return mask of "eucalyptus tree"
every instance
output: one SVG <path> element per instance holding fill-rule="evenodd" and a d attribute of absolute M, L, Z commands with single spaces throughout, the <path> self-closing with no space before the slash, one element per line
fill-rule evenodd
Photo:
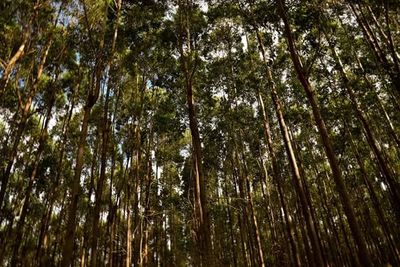
<path fill-rule="evenodd" d="M 64 240 L 62 266 L 70 266 L 73 262 L 73 251 L 75 236 L 77 210 L 80 193 L 80 182 L 83 165 L 84 152 L 88 130 L 88 123 L 92 109 L 99 97 L 105 64 L 105 35 L 107 22 L 108 2 L 98 2 L 94 5 L 88 6 L 85 2 L 81 5 L 85 12 L 82 25 L 87 34 L 86 47 L 85 48 L 89 49 L 87 54 L 83 50 L 81 55 L 82 59 L 87 61 L 89 72 L 88 70 L 87 99 L 84 108 L 84 112 L 76 156 L 74 175 L 71 185 L 71 195 L 68 210 L 67 219 L 67 223 Z M 94 54 L 92 49 L 99 49 L 98 54 Z"/>
<path fill-rule="evenodd" d="M 398 265 L 400 260 L 398 227 L 400 155 L 399 128 L 399 8 L 394 1 L 364 1 L 162 0 L 37 0 L 33 1 L 4 1 L 0 3 L 0 264 L 7 266 L 298 266 L 347 266 Z"/>

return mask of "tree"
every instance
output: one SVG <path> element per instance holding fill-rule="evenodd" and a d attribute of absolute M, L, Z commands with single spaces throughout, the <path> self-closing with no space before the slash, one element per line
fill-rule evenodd
<path fill-rule="evenodd" d="M 284 266 L 398 266 L 400 261 L 399 198 L 400 151 L 399 84 L 399 8 L 394 1 L 372 1 L 168 0 L 125 1 L 119 0 L 38 0 L 34 1 L 2 1 L 0 8 L 0 266 Z"/>

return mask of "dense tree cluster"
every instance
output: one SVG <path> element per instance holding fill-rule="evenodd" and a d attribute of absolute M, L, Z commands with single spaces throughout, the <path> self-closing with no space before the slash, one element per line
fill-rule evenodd
<path fill-rule="evenodd" d="M 2 0 L 0 7 L 0 266 L 273 266 L 400 266 L 400 6 L 397 0 L 135 0 Z"/>

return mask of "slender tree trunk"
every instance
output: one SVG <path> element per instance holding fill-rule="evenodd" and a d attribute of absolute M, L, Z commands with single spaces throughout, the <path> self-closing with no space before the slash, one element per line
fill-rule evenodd
<path fill-rule="evenodd" d="M 291 248 L 292 256 L 292 260 L 295 267 L 300 266 L 300 261 L 295 242 L 294 241 L 292 233 L 291 225 L 289 217 L 282 190 L 281 179 L 282 181 L 281 171 L 277 162 L 273 146 L 273 142 L 271 133 L 270 128 L 268 116 L 265 110 L 264 102 L 261 94 L 259 91 L 258 96 L 258 100 L 263 116 L 264 136 L 267 142 L 267 146 L 269 154 L 271 158 L 272 164 L 272 171 L 277 188 L 280 202 L 284 215 L 286 231 L 289 238 L 289 243 Z"/>
<path fill-rule="evenodd" d="M 68 208 L 67 225 L 65 232 L 61 267 L 68 267 L 73 264 L 74 261 L 73 256 L 75 235 L 77 208 L 80 196 L 80 180 L 84 162 L 84 151 L 86 144 L 89 120 L 91 111 L 99 96 L 102 77 L 104 69 L 103 68 L 103 60 L 105 31 L 104 29 L 99 45 L 99 52 L 96 58 L 96 64 L 91 75 L 91 82 L 84 111 L 77 152 L 76 153 L 76 160 L 74 174 L 71 189 L 71 200 Z"/>
<path fill-rule="evenodd" d="M 47 130 L 49 122 L 51 118 L 51 114 L 55 100 L 55 95 L 53 95 L 47 110 L 46 117 L 44 124 L 42 128 L 40 137 L 39 138 L 39 145 L 34 158 L 31 174 L 29 178 L 28 184 L 25 190 L 25 194 L 23 202 L 22 208 L 16 228 L 16 232 L 13 249 L 12 256 L 11 267 L 16 266 L 21 258 L 19 254 L 19 250 L 23 234 L 23 228 L 30 204 L 30 200 L 36 178 L 37 173 L 39 165 L 47 138 L 48 134 Z"/>
<path fill-rule="evenodd" d="M 12 72 L 15 68 L 16 63 L 23 57 L 27 48 L 31 34 L 31 30 L 30 28 L 32 23 L 36 16 L 37 11 L 34 11 L 25 27 L 24 31 L 22 35 L 22 40 L 20 45 L 17 50 L 7 63 L 3 71 L 1 80 L 0 81 L 0 98 L 2 98 L 7 86 Z"/>
<path fill-rule="evenodd" d="M 266 65 L 266 77 L 268 82 L 270 86 L 271 94 L 275 109 L 278 119 L 278 121 L 283 138 L 288 158 L 292 171 L 292 176 L 296 191 L 299 198 L 303 216 L 305 220 L 308 233 L 313 251 L 314 263 L 318 266 L 324 265 L 321 248 L 319 245 L 318 237 L 311 215 L 311 211 L 308 203 L 297 162 L 294 152 L 292 143 L 290 139 L 289 132 L 284 119 L 281 104 L 281 102 L 277 93 L 275 84 L 272 78 L 272 75 L 268 65 Z M 265 63 L 267 61 L 265 52 L 261 37 L 257 30 L 257 35 L 261 52 Z"/>
<path fill-rule="evenodd" d="M 350 134 L 351 143 L 353 151 L 355 155 L 357 162 L 359 165 L 363 180 L 367 188 L 370 197 L 379 222 L 382 227 L 384 234 L 390 248 L 391 257 L 394 261 L 394 265 L 398 265 L 400 262 L 400 255 L 397 249 L 396 244 L 391 235 L 391 232 L 387 223 L 385 219 L 385 216 L 378 199 L 378 197 L 372 184 L 368 177 L 368 175 L 363 162 L 360 156 L 356 146 L 354 140 Z"/>
<path fill-rule="evenodd" d="M 67 223 L 66 233 L 65 233 L 63 250 L 62 255 L 62 267 L 68 267 L 73 264 L 73 255 L 76 223 L 77 209 L 79 199 L 80 191 L 80 178 L 84 162 L 83 154 L 86 143 L 86 139 L 88 128 L 89 119 L 91 108 L 90 106 L 86 105 L 84 109 L 84 114 L 78 147 L 77 154 L 75 169 L 75 173 L 73 179 L 73 183 L 71 189 L 71 200 L 68 208 Z"/>
<path fill-rule="evenodd" d="M 264 255 L 262 247 L 260 233 L 254 207 L 253 197 L 252 195 L 250 183 L 248 175 L 244 153 L 243 143 L 241 141 L 240 146 L 240 151 L 243 164 L 238 163 L 239 173 L 239 175 L 244 176 L 245 186 L 246 184 L 246 192 L 248 204 L 250 212 L 251 222 L 252 220 L 252 226 L 254 234 L 253 235 L 256 243 L 255 248 L 258 260 L 258 265 L 263 267 L 265 266 L 264 259 Z M 242 132 L 240 135 L 240 140 L 242 140 Z M 243 165 L 243 167 L 240 166 Z"/>
<path fill-rule="evenodd" d="M 284 30 L 288 42 L 288 46 L 295 69 L 299 79 L 306 93 L 308 99 L 312 108 L 313 113 L 325 150 L 330 165 L 332 170 L 332 174 L 343 205 L 344 210 L 353 236 L 358 248 L 359 259 L 363 266 L 369 266 L 372 264 L 368 254 L 365 241 L 361 233 L 361 230 L 356 218 L 342 175 L 337 158 L 333 149 L 331 141 L 323 118 L 318 104 L 314 89 L 309 82 L 305 74 L 302 64 L 298 55 L 292 35 L 292 31 L 287 17 L 284 5 L 284 0 L 278 0 L 278 6 L 279 12 L 284 23 Z"/>
<path fill-rule="evenodd" d="M 243 217 L 247 217 L 246 209 L 242 211 L 243 215 L 242 217 L 240 213 L 237 214 L 237 218 L 239 227 L 241 250 L 243 262 L 244 265 L 249 266 L 251 265 L 251 261 L 250 259 L 248 245 L 246 233 L 247 233 L 246 222 L 243 218 Z M 232 169 L 232 180 L 234 183 L 234 191 L 235 193 L 234 198 L 239 200 L 244 198 L 240 195 L 239 183 L 235 167 L 238 164 L 235 164 L 235 159 L 233 153 L 232 153 L 230 165 Z"/>
<path fill-rule="evenodd" d="M 44 48 L 40 61 L 36 75 L 33 81 L 25 103 L 22 103 L 22 97 L 18 91 L 18 97 L 21 109 L 21 119 L 17 127 L 17 131 L 14 138 L 12 147 L 8 163 L 6 167 L 2 172 L 0 194 L 0 212 L 3 205 L 4 199 L 12 168 L 17 158 L 18 147 L 22 138 L 28 120 L 33 99 L 35 95 L 38 88 L 40 79 L 42 76 L 43 70 L 47 59 L 48 53 L 52 44 L 52 38 L 50 37 L 47 42 Z"/>
<path fill-rule="evenodd" d="M 233 229 L 233 224 L 234 224 L 233 220 L 232 211 L 230 207 L 231 205 L 230 199 L 228 195 L 227 185 L 226 185 L 223 191 L 224 192 L 224 196 L 227 200 L 227 207 L 228 223 L 230 232 L 229 233 L 231 245 L 230 247 L 231 249 L 231 257 L 233 262 L 233 266 L 236 267 L 238 266 L 237 253 L 237 242 L 236 236 Z"/>
<path fill-rule="evenodd" d="M 350 84 L 350 81 L 345 72 L 342 62 L 333 45 L 330 41 L 328 36 L 326 36 L 328 40 L 331 51 L 342 78 L 346 89 L 348 94 L 349 94 L 352 105 L 356 112 L 356 114 L 363 127 L 366 138 L 369 145 L 376 158 L 382 174 L 385 179 L 385 183 L 388 184 L 393 206 L 396 215 L 398 220 L 400 221 L 400 186 L 394 178 L 390 169 L 385 159 L 378 143 L 363 111 L 357 100 L 357 96 L 355 94 L 353 89 Z"/>
<path fill-rule="evenodd" d="M 394 88 L 398 96 L 400 93 L 400 75 L 398 69 L 396 72 L 396 65 L 393 67 L 386 57 L 385 53 L 382 49 L 376 37 L 374 32 L 371 28 L 369 24 L 363 16 L 362 9 L 359 10 L 360 14 L 357 11 L 355 4 L 349 2 L 350 7 L 352 11 L 356 18 L 359 25 L 362 30 L 366 40 L 382 67 L 390 78 L 392 82 Z M 397 63 L 397 57 L 396 55 L 395 64 Z"/>
<path fill-rule="evenodd" d="M 189 126 L 192 138 L 192 146 L 193 154 L 192 159 L 193 167 L 195 206 L 196 235 L 197 237 L 198 253 L 200 254 L 202 266 L 213 266 L 211 239 L 210 222 L 208 209 L 206 188 L 205 183 L 205 179 L 202 168 L 202 151 L 196 111 L 193 91 L 193 84 L 195 71 L 194 67 L 188 67 L 194 63 L 191 43 L 192 41 L 190 36 L 189 13 L 191 8 L 191 4 L 190 0 L 187 0 L 185 4 L 180 2 L 180 8 L 185 15 L 180 17 L 181 28 L 179 45 L 180 53 L 181 67 L 185 81 L 186 93 L 186 97 L 189 119 Z"/>

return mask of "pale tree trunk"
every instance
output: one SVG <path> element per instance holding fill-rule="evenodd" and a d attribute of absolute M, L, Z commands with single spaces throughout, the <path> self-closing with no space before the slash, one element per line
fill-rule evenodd
<path fill-rule="evenodd" d="M 231 203 L 230 198 L 228 195 L 228 186 L 226 183 L 225 186 L 223 190 L 224 197 L 226 198 L 227 202 L 227 206 L 226 206 L 228 218 L 229 232 L 231 244 L 230 249 L 231 247 L 231 257 L 233 262 L 233 266 L 236 267 L 238 266 L 237 251 L 237 244 L 238 242 L 234 232 L 233 227 L 234 222 L 233 221 L 233 217 L 231 207 Z"/>
<path fill-rule="evenodd" d="M 12 256 L 11 266 L 13 267 L 17 265 L 21 259 L 19 252 L 20 247 L 23 234 L 23 228 L 30 204 L 30 200 L 37 174 L 38 169 L 42 156 L 48 136 L 48 128 L 49 122 L 52 116 L 51 114 L 55 101 L 55 92 L 53 92 L 48 107 L 44 124 L 43 125 L 39 139 L 39 145 L 34 157 L 32 164 L 32 169 L 31 173 L 29 177 L 28 184 L 25 190 L 25 196 L 24 196 L 22 208 L 16 228 L 16 231 L 13 249 Z M 57 79 L 57 74 L 56 79 Z"/>
<path fill-rule="evenodd" d="M 0 211 L 4 203 L 4 199 L 12 168 L 17 158 L 18 147 L 20 143 L 24 133 L 26 124 L 28 120 L 31 109 L 32 102 L 38 88 L 40 79 L 42 76 L 43 71 L 52 42 L 52 35 L 48 40 L 45 46 L 39 63 L 38 70 L 34 78 L 29 92 L 25 104 L 18 90 L 18 97 L 21 110 L 21 118 L 18 124 L 13 143 L 6 168 L 2 173 L 1 181 L 2 181 L 0 192 Z"/>
<path fill-rule="evenodd" d="M 132 248 L 131 250 L 132 242 L 132 238 L 131 219 L 131 214 L 130 209 L 131 211 L 130 202 L 130 185 L 128 184 L 127 192 L 127 196 L 126 211 L 127 224 L 126 239 L 126 267 L 131 267 L 131 262 Z"/>
<path fill-rule="evenodd" d="M 34 20 L 35 20 L 38 10 L 38 6 L 35 6 L 34 9 L 33 13 L 30 18 L 22 34 L 22 40 L 20 45 L 17 50 L 9 60 L 5 66 L 3 72 L 2 77 L 0 81 L 0 97 L 1 99 L 3 95 L 9 82 L 10 77 L 12 73 L 15 68 L 17 62 L 22 59 L 28 46 L 29 46 L 29 40 L 31 36 L 31 25 Z"/>

